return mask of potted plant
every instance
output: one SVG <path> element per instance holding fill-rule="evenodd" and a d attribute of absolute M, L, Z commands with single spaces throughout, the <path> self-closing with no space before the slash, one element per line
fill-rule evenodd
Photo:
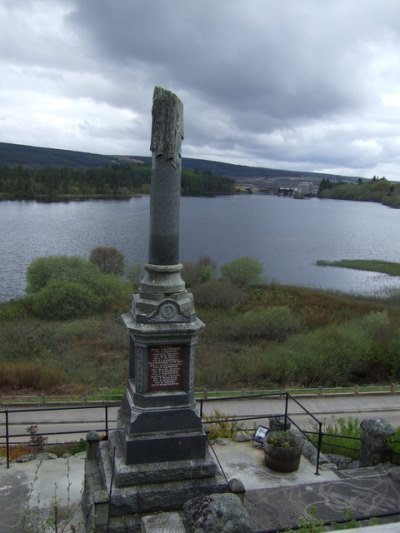
<path fill-rule="evenodd" d="M 284 431 L 274 431 L 269 433 L 266 438 L 264 444 L 265 460 L 267 467 L 274 471 L 278 472 L 287 473 L 296 471 L 299 467 L 302 450 L 304 442 L 301 438 L 289 430 Z"/>

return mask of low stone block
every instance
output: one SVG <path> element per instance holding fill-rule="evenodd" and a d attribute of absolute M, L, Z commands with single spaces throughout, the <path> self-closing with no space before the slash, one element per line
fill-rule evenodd
<path fill-rule="evenodd" d="M 201 531 L 205 531 L 209 533 L 249 533 L 253 530 L 250 525 L 250 518 L 239 497 L 233 494 L 212 494 L 209 496 L 200 497 L 189 500 L 184 506 L 184 511 L 190 532 Z"/>

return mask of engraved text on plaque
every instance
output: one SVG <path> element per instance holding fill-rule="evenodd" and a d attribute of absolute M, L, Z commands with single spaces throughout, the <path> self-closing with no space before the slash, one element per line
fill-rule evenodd
<path fill-rule="evenodd" d="M 155 347 L 149 347 L 148 360 L 148 392 L 175 391 L 184 389 L 184 377 L 185 347 L 183 346 L 164 345 Z"/>

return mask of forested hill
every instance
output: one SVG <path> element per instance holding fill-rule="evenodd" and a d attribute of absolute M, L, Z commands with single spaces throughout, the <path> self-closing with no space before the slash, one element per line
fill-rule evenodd
<path fill-rule="evenodd" d="M 67 150 L 29 146 L 7 143 L 0 143 L 0 166 L 21 166 L 30 168 L 53 167 L 65 167 L 77 169 L 98 168 L 119 163 L 141 163 L 150 164 L 151 156 L 125 156 L 103 155 Z M 331 182 L 345 181 L 350 182 L 356 182 L 358 178 L 328 174 L 310 172 L 294 171 L 247 166 L 192 158 L 183 158 L 183 168 L 232 178 L 238 181 L 264 184 L 274 182 L 280 185 L 284 184 L 288 185 L 305 179 L 313 181 L 317 184 L 324 178 L 329 178 Z"/>

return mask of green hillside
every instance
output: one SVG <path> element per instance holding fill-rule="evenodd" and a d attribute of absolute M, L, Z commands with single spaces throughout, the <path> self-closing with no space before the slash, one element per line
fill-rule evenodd
<path fill-rule="evenodd" d="M 65 167 L 79 169 L 104 167 L 117 163 L 141 163 L 150 164 L 151 156 L 126 156 L 104 155 L 68 150 L 28 146 L 8 143 L 0 143 L 0 166 L 20 166 L 32 168 L 51 167 Z M 257 183 L 262 186 L 269 182 L 278 185 L 295 185 L 298 181 L 307 180 L 314 181 L 317 185 L 324 178 L 328 178 L 333 182 L 341 181 L 356 182 L 358 178 L 327 174 L 255 167 L 191 158 L 183 158 L 183 168 L 203 172 L 210 172 L 216 175 L 229 177 L 239 181 Z"/>

